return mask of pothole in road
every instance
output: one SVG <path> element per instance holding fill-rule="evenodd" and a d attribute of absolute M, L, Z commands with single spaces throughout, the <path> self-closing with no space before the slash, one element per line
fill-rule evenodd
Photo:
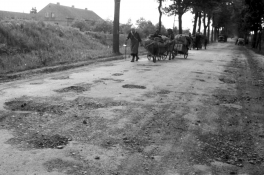
<path fill-rule="evenodd" d="M 195 79 L 202 82 L 205 82 L 205 80 L 201 79 Z"/>
<path fill-rule="evenodd" d="M 161 94 L 168 94 L 172 92 L 167 90 L 166 90 L 162 90 L 156 93 Z"/>
<path fill-rule="evenodd" d="M 49 135 L 33 134 L 29 140 L 27 140 L 27 143 L 32 146 L 31 147 L 39 149 L 49 148 L 53 148 L 62 149 L 66 144 L 67 146 L 68 142 L 72 139 L 63 136 L 57 135 L 59 134 L 53 135 Z"/>
<path fill-rule="evenodd" d="M 81 85 L 77 85 L 71 86 L 64 88 L 56 90 L 55 91 L 55 92 L 62 93 L 71 92 L 80 93 L 90 90 L 91 84 L 85 84 Z"/>
<path fill-rule="evenodd" d="M 102 78 L 99 80 L 106 81 L 108 80 L 118 82 L 123 82 L 125 80 L 120 79 L 106 78 Z"/>
<path fill-rule="evenodd" d="M 154 67 L 158 66 L 162 66 L 160 65 L 153 65 L 147 64 L 149 65 L 144 64 L 140 64 L 137 66 L 156 66 Z"/>
<path fill-rule="evenodd" d="M 112 76 L 122 76 L 124 74 L 120 73 L 116 73 L 112 74 Z"/>
<path fill-rule="evenodd" d="M 65 112 L 63 112 L 64 106 L 60 105 L 57 105 L 45 103 L 39 103 L 35 101 L 29 100 L 29 101 L 20 99 L 22 100 L 14 100 L 7 102 L 5 102 L 5 108 L 6 108 L 13 111 L 29 111 L 44 112 L 57 114 L 61 114 Z"/>
<path fill-rule="evenodd" d="M 234 103 L 238 101 L 238 98 L 236 96 L 232 95 L 214 95 L 214 97 L 216 97 L 219 101 L 227 103 Z"/>
<path fill-rule="evenodd" d="M 196 156 L 201 158 L 202 157 L 210 158 L 216 161 L 223 162 L 240 167 L 243 167 L 245 163 L 249 163 L 253 165 L 258 164 L 260 165 L 264 160 L 261 156 L 256 153 L 251 147 L 253 141 L 251 136 L 249 134 L 243 133 L 238 133 L 232 132 L 234 133 L 223 133 L 219 135 L 210 134 L 206 135 L 200 136 L 199 140 L 204 145 L 202 155 L 196 155 Z"/>
<path fill-rule="evenodd" d="M 199 74 L 203 74 L 205 73 L 199 72 L 194 72 L 193 73 Z"/>
<path fill-rule="evenodd" d="M 153 69 L 142 69 L 140 70 L 147 71 L 151 71 Z"/>
<path fill-rule="evenodd" d="M 122 86 L 124 88 L 137 89 L 146 89 L 146 87 L 145 86 L 135 85 L 131 84 L 127 84 Z"/>
<path fill-rule="evenodd" d="M 69 76 L 67 75 L 63 76 L 61 76 L 50 78 L 53 80 L 58 80 L 69 79 Z"/>
<path fill-rule="evenodd" d="M 225 83 L 230 84 L 235 84 L 236 82 L 237 81 L 226 78 L 219 78 L 219 80 Z"/>

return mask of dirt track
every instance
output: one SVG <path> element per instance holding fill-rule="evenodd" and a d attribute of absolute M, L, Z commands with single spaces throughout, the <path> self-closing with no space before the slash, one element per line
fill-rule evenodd
<path fill-rule="evenodd" d="M 29 79 L 0 84 L 0 175 L 64 174 L 111 175 L 209 175 L 226 175 L 230 174 L 251 175 L 264 175 L 264 86 L 263 69 L 256 69 L 255 55 L 241 46 L 236 46 L 233 42 L 209 44 L 208 50 L 191 50 L 186 61 L 182 55 L 171 61 L 161 61 L 153 63 L 142 57 L 139 61 L 132 63 L 128 60 L 116 61 L 101 63 L 57 73 L 37 76 Z"/>

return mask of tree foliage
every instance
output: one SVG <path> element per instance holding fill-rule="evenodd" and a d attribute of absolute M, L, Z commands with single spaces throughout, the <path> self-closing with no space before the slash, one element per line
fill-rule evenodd
<path fill-rule="evenodd" d="M 169 5 L 170 6 L 164 8 L 165 13 L 170 16 L 173 15 L 178 15 L 179 27 L 179 33 L 182 34 L 182 15 L 187 12 L 191 8 L 192 4 L 192 0 L 169 0 L 173 3 Z"/>

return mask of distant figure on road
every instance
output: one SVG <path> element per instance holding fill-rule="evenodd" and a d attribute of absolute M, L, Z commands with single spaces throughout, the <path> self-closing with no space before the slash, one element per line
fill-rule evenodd
<path fill-rule="evenodd" d="M 139 58 L 138 55 L 138 50 L 139 44 L 140 42 L 142 46 L 142 41 L 139 34 L 136 32 L 135 28 L 132 28 L 130 33 L 129 33 L 127 37 L 126 42 L 127 44 L 127 40 L 129 40 L 130 38 L 131 42 L 131 54 L 132 58 L 131 62 L 134 62 L 136 56 L 136 60 L 137 62 Z"/>
<path fill-rule="evenodd" d="M 195 46 L 198 51 L 200 47 L 201 48 L 202 48 L 202 44 L 201 41 L 202 37 L 201 39 L 202 35 L 201 37 L 200 33 L 196 33 L 195 40 Z"/>
<path fill-rule="evenodd" d="M 208 42 L 208 40 L 206 36 L 204 36 L 204 48 L 206 49 Z"/>

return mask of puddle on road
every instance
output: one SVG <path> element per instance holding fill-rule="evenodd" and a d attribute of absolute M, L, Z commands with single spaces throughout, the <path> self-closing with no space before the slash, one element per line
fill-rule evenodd
<path fill-rule="evenodd" d="M 127 84 L 122 86 L 124 88 L 137 89 L 146 89 L 146 87 L 145 86 L 135 85 L 130 84 Z"/>

